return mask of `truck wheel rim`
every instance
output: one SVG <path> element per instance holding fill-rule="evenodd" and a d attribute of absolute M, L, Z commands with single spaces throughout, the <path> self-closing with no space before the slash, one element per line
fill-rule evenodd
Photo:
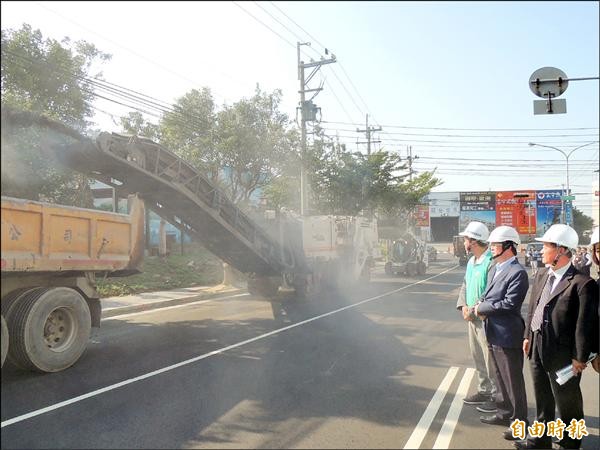
<path fill-rule="evenodd" d="M 77 323 L 72 312 L 66 308 L 57 308 L 50 313 L 46 320 L 44 328 L 44 339 L 48 348 L 53 351 L 58 352 L 62 351 L 70 346 L 72 343 L 77 330 Z"/>

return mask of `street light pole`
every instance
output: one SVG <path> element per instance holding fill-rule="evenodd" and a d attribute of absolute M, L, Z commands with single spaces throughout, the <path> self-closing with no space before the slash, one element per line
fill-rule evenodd
<path fill-rule="evenodd" d="M 534 146 L 543 147 L 555 150 L 561 153 L 566 159 L 566 184 L 567 196 L 571 195 L 570 194 L 569 173 L 569 159 L 572 154 L 577 150 L 584 147 L 594 144 L 598 144 L 598 141 L 594 141 L 582 145 L 575 148 L 571 150 L 568 154 L 564 151 L 556 147 L 547 145 L 530 142 L 527 144 L 530 146 Z M 564 216 L 565 222 L 567 222 L 566 213 L 566 208 L 564 208 Z"/>

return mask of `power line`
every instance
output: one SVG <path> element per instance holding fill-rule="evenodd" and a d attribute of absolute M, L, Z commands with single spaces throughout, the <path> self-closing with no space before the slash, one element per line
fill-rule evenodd
<path fill-rule="evenodd" d="M 437 170 L 441 172 L 458 173 L 463 174 L 476 175 L 482 172 L 492 172 L 497 173 L 499 168 L 491 167 L 483 167 L 475 169 L 467 170 L 464 168 L 447 168 L 443 167 L 441 168 L 437 167 L 417 167 L 417 169 L 424 171 L 432 171 Z M 556 174 L 563 174 L 565 170 L 557 169 L 538 169 L 534 170 L 528 169 L 503 169 L 503 171 L 510 172 L 511 174 L 518 173 L 529 174 L 533 176 L 537 174 L 541 175 Z M 506 173 L 497 174 L 499 177 L 506 178 L 507 174 Z"/>
<path fill-rule="evenodd" d="M 299 42 L 303 42 L 305 39 L 297 34 L 278 19 L 275 17 L 268 11 L 257 2 L 253 0 L 253 3 L 267 14 L 274 20 L 298 39 Z M 307 47 L 319 56 L 321 56 L 319 52 L 312 47 Z M 301 52 L 308 56 L 304 51 Z"/>
<path fill-rule="evenodd" d="M 255 20 L 268 29 L 289 45 L 294 48 L 297 46 L 293 44 L 280 34 L 274 30 L 255 16 L 241 6 L 235 1 L 231 2 Z"/>
<path fill-rule="evenodd" d="M 421 127 L 411 126 L 389 125 L 381 125 L 382 127 L 391 128 L 416 129 L 441 130 L 470 131 L 554 131 L 561 130 L 559 131 L 576 130 L 597 130 L 600 128 L 596 127 L 562 128 L 539 128 L 535 129 L 527 128 L 458 128 L 436 127 Z M 353 122 L 326 121 L 322 121 L 322 123 L 326 123 L 346 125 L 357 126 L 361 123 Z"/>
<path fill-rule="evenodd" d="M 98 36 L 107 41 L 123 49 L 140 58 L 145 60 L 166 71 L 196 85 L 202 84 L 196 81 L 191 79 L 186 76 L 172 70 L 149 58 L 110 39 L 95 31 L 88 28 L 48 7 L 43 4 L 38 2 L 37 5 L 73 24 L 80 28 Z M 227 77 L 241 86 L 247 87 L 247 84 L 241 82 L 231 75 L 221 71 L 218 71 L 219 74 Z M 218 92 L 213 90 L 216 95 L 220 96 L 223 100 L 227 101 L 228 98 L 224 95 Z"/>
<path fill-rule="evenodd" d="M 506 153 L 506 150 L 513 151 L 521 151 L 529 153 L 538 153 L 540 152 L 547 153 L 551 150 L 546 149 L 542 150 L 537 148 L 533 148 L 517 143 L 511 146 L 505 145 L 494 145 L 486 144 L 485 146 L 481 145 L 469 145 L 465 144 L 451 145 L 452 141 L 448 141 L 448 144 L 426 144 L 422 143 L 418 145 L 419 151 L 436 152 L 447 152 L 447 150 L 439 150 L 442 149 L 453 149 L 452 153 L 476 153 L 480 154 L 482 150 L 489 152 L 495 152 Z M 384 144 L 385 148 L 392 148 L 390 149 L 400 148 L 405 149 L 408 144 L 402 144 L 386 141 Z M 564 148 L 575 147 L 578 145 L 563 145 L 561 142 L 556 144 Z M 581 151 L 585 151 L 594 150 L 594 147 L 587 147 Z M 348 139 L 354 139 L 356 136 L 339 136 Z M 325 136 L 332 137 L 329 133 Z M 406 141 L 410 142 L 414 141 Z"/>
<path fill-rule="evenodd" d="M 386 141 L 396 142 L 419 143 L 438 143 L 445 144 L 449 143 L 458 144 L 519 144 L 528 145 L 529 141 L 458 141 L 436 140 L 428 140 L 408 139 L 390 138 Z M 586 140 L 582 141 L 567 141 L 556 144 L 558 145 L 571 144 L 575 144 L 588 143 L 590 140 Z M 354 136 L 341 135 L 340 137 L 353 138 Z"/>
<path fill-rule="evenodd" d="M 277 6 L 272 2 L 268 2 L 273 6 L 291 22 L 295 25 L 325 50 L 325 54 L 329 50 L 301 26 Z M 339 77 L 333 67 L 330 67 L 331 71 L 361 115 L 362 115 L 363 111 L 361 107 L 357 103 L 353 96 Z M 263 8 L 261 7 L 265 12 L 297 38 L 301 41 L 304 40 L 280 21 Z M 356 91 L 358 92 L 346 72 L 342 66 L 342 69 L 350 81 Z M 349 115 L 347 111 L 343 108 L 346 114 L 352 120 Z M 338 97 L 337 99 L 341 106 L 342 104 Z M 331 89 L 331 85 L 329 82 L 329 86 Z M 359 97 L 362 99 L 359 93 Z M 311 48 L 312 50 L 317 51 Z M 257 4 L 259 7 L 261 6 Z"/>
<path fill-rule="evenodd" d="M 514 159 L 501 159 L 495 158 L 491 159 L 481 158 L 465 158 L 443 157 L 420 157 L 419 159 L 427 160 L 446 161 L 477 161 L 500 162 L 498 161 L 514 162 Z M 546 159 L 519 159 L 519 162 L 551 162 Z M 559 162 L 564 165 L 564 160 L 556 160 L 554 161 Z M 585 160 L 589 162 L 593 162 L 593 160 Z"/>
<path fill-rule="evenodd" d="M 315 38 L 307 31 L 303 28 L 290 17 L 283 11 L 274 3 L 274 2 L 270 1 L 268 2 L 273 6 L 282 14 L 287 18 L 305 33 L 315 42 L 319 45 L 324 49 L 328 49 L 324 46 Z"/>
<path fill-rule="evenodd" d="M 176 121 L 190 131 L 197 132 L 197 128 L 191 128 L 189 119 L 201 120 L 200 117 L 188 113 L 184 114 L 176 108 L 170 106 L 164 107 L 155 102 L 149 101 L 143 98 L 130 93 L 131 92 L 136 92 L 109 82 L 102 80 L 86 77 L 72 71 L 62 68 L 58 65 L 49 63 L 48 61 L 36 60 L 10 51 L 4 50 L 4 54 L 8 56 L 16 56 L 28 62 L 32 65 L 37 64 L 44 64 L 48 66 L 53 70 L 58 71 L 71 76 L 112 95 L 122 100 L 128 101 L 128 103 L 104 96 L 90 88 L 85 84 L 81 86 L 82 90 L 98 98 L 112 102 L 119 105 L 127 107 L 157 118 L 161 118 L 161 115 L 157 115 L 155 110 L 162 114 L 172 114 L 177 120 Z M 12 63 L 27 70 L 29 68 L 14 60 Z M 139 94 L 157 101 L 162 102 L 144 94 Z M 103 83 L 118 87 L 105 86 Z"/>
<path fill-rule="evenodd" d="M 350 119 L 352 118 L 344 106 L 335 92 L 335 91 L 331 85 L 327 80 L 327 76 L 323 76 L 323 80 L 327 85 L 331 91 L 334 96 L 334 97 L 344 112 L 348 117 Z"/>
<path fill-rule="evenodd" d="M 453 138 L 457 137 L 466 138 L 475 138 L 479 137 L 490 138 L 509 138 L 513 137 L 518 138 L 522 138 L 529 137 L 534 138 L 567 137 L 599 137 L 600 133 L 588 134 L 570 134 L 548 135 L 475 135 L 445 134 L 423 133 L 390 132 L 386 133 L 390 135 L 415 136 L 440 137 L 446 137 Z M 322 127 L 326 130 L 345 131 L 355 131 L 352 129 L 344 128 Z"/>
<path fill-rule="evenodd" d="M 115 104 L 129 108 L 159 119 L 168 113 L 172 121 L 184 129 L 197 135 L 206 137 L 208 133 L 198 133 L 197 122 L 205 119 L 187 111 L 183 112 L 178 105 L 162 106 L 168 103 L 104 80 L 86 77 L 65 68 L 58 64 L 52 64 L 47 61 L 34 59 L 3 49 L 3 56 L 16 57 L 27 62 L 30 66 L 26 66 L 15 61 L 12 63 L 27 70 L 34 64 L 44 64 L 54 71 L 61 72 L 80 80 L 85 83 L 81 88 L 85 92 L 90 94 L 97 98 L 111 102 Z M 114 115 L 94 106 L 93 104 L 86 102 L 89 107 L 111 116 L 114 123 Z M 92 88 L 102 91 L 117 98 L 112 98 L 101 94 Z"/>
<path fill-rule="evenodd" d="M 333 68 L 334 67 L 330 67 L 330 69 L 333 74 L 349 97 L 352 102 L 356 107 L 358 111 L 361 115 L 364 114 L 362 110 L 348 90 L 344 84 L 340 79 L 337 74 Z"/>

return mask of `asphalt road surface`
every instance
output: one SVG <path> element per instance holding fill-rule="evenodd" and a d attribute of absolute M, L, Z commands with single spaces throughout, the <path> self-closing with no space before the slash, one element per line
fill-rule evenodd
<path fill-rule="evenodd" d="M 62 373 L 44 375 L 21 372 L 7 365 L 2 371 L 1 448 L 472 448 L 513 448 L 512 444 L 501 437 L 502 427 L 482 424 L 474 407 L 462 404 L 462 398 L 477 388 L 468 348 L 465 323 L 454 308 L 464 270 L 449 255 L 441 253 L 424 278 L 388 277 L 378 270 L 369 286 L 301 301 L 283 293 L 276 301 L 267 301 L 247 294 L 153 310 L 105 319 L 78 364 Z M 599 448 L 599 376 L 590 368 L 584 371 L 582 383 L 588 437 L 584 439 L 584 448 Z M 525 368 L 530 419 L 534 418 L 534 401 L 531 380 L 527 364 Z"/>

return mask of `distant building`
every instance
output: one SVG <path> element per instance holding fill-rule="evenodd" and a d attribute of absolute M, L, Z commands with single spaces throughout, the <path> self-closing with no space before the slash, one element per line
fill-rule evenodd
<path fill-rule="evenodd" d="M 432 242 L 449 242 L 471 221 L 478 221 L 484 223 L 490 230 L 501 225 L 506 225 L 514 227 L 520 235 L 523 241 L 528 241 L 543 234 L 553 223 L 572 222 L 572 206 L 568 202 L 563 204 L 562 197 L 565 193 L 560 190 L 523 190 L 519 191 L 484 191 L 462 192 L 432 192 L 422 199 L 422 203 L 429 206 L 429 228 L 421 230 L 421 235 L 429 235 Z M 595 198 L 596 215 L 594 220 L 598 224 L 598 190 L 596 181 Z"/>
<path fill-rule="evenodd" d="M 112 187 L 98 181 L 94 181 L 90 186 L 92 190 L 94 206 L 95 208 L 108 211 L 114 211 L 113 202 L 113 189 Z M 148 245 L 151 247 L 158 247 L 159 239 L 159 229 L 161 217 L 152 211 L 148 211 L 149 227 Z M 167 222 L 165 228 L 168 247 L 181 242 L 181 230 Z M 123 214 L 127 213 L 127 198 L 119 198 L 116 212 Z M 184 243 L 188 243 L 192 240 L 188 235 L 184 233 Z"/>

